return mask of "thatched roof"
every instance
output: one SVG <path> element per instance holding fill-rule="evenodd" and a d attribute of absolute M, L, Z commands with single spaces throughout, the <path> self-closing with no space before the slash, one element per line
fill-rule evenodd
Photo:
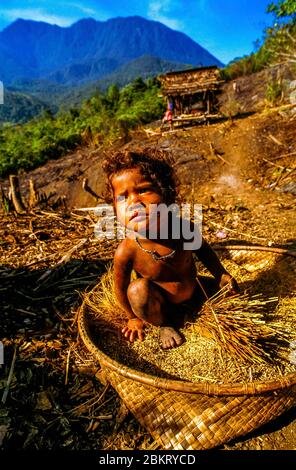
<path fill-rule="evenodd" d="M 219 70 L 216 66 L 211 66 L 209 67 L 202 67 L 191 69 L 174 72 L 170 72 L 159 77 L 164 95 L 174 96 L 181 95 L 189 95 L 199 93 L 210 90 L 214 91 L 219 90 L 220 86 L 223 81 L 220 79 Z"/>

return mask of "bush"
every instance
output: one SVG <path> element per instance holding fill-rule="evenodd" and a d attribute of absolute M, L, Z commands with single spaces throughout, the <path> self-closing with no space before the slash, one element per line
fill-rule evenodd
<path fill-rule="evenodd" d="M 282 81 L 283 80 L 279 79 L 277 80 L 273 80 L 269 82 L 266 89 L 265 96 L 266 99 L 269 104 L 274 105 L 278 103 L 283 97 L 283 88 Z"/>

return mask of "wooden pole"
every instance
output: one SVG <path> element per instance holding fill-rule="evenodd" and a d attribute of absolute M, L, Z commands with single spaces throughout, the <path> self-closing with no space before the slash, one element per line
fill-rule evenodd
<path fill-rule="evenodd" d="M 211 99 L 209 91 L 207 94 L 207 114 L 210 114 L 211 108 Z"/>
<path fill-rule="evenodd" d="M 39 195 L 37 191 L 36 190 L 33 179 L 31 178 L 30 177 L 29 184 L 29 207 L 31 208 L 37 205 L 39 201 Z"/>
<path fill-rule="evenodd" d="M 9 177 L 10 185 L 12 200 L 14 207 L 17 213 L 21 213 L 26 211 L 26 209 L 23 203 L 21 196 L 18 177 L 15 175 L 10 175 Z"/>

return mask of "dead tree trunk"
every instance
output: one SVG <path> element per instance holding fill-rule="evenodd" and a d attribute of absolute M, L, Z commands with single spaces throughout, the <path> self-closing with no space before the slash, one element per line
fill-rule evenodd
<path fill-rule="evenodd" d="M 12 208 L 11 202 L 9 198 L 5 193 L 4 189 L 3 188 L 1 184 L 0 186 L 0 208 L 5 212 L 10 212 L 10 211 Z"/>
<path fill-rule="evenodd" d="M 32 208 L 36 206 L 39 202 L 39 195 L 37 191 L 36 190 L 33 179 L 31 178 L 30 177 L 29 184 L 29 207 Z"/>
<path fill-rule="evenodd" d="M 12 200 L 14 207 L 17 213 L 21 213 L 26 211 L 26 209 L 23 203 L 21 196 L 18 177 L 15 175 L 10 175 L 9 177 L 10 185 Z"/>

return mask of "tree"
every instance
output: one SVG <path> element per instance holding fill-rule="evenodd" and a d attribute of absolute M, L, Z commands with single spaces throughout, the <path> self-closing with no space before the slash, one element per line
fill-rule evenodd
<path fill-rule="evenodd" d="M 144 92 L 147 88 L 146 84 L 145 83 L 142 78 L 143 77 L 138 77 L 134 79 L 134 80 L 131 84 L 132 88 L 134 92 Z"/>
<path fill-rule="evenodd" d="M 262 49 L 264 48 L 272 53 L 272 56 L 278 60 L 294 63 L 296 62 L 296 0 L 279 0 L 275 3 L 273 2 L 268 5 L 267 12 L 273 13 L 277 20 L 273 28 L 268 29 L 266 34 L 265 43 Z"/>
<path fill-rule="evenodd" d="M 296 20 L 296 0 L 278 0 L 276 3 L 272 2 L 272 3 L 268 5 L 267 10 L 268 13 L 274 13 L 277 19 L 286 18 L 289 20 L 287 21 L 295 22 Z"/>
<path fill-rule="evenodd" d="M 106 100 L 112 109 L 115 109 L 118 105 L 119 100 L 120 96 L 120 92 L 119 88 L 117 84 L 114 84 L 110 85 L 106 93 Z"/>

